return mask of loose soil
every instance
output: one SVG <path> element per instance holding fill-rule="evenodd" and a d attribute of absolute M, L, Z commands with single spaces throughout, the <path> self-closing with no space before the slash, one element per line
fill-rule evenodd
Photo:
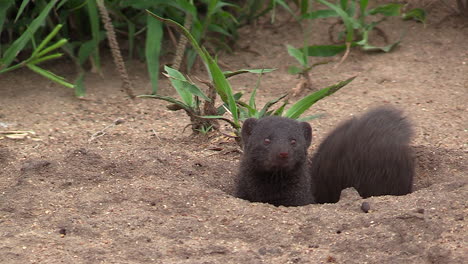
<path fill-rule="evenodd" d="M 444 5 L 434 4 L 430 11 L 427 25 L 396 19 L 381 26 L 392 41 L 406 31 L 402 44 L 392 53 L 366 53 L 353 49 L 346 61 L 336 68 L 336 62 L 316 67 L 310 75 L 316 89 L 358 74 L 351 84 L 312 107 L 306 114 L 324 114 L 321 118 L 310 121 L 314 135 L 312 153 L 328 132 L 341 121 L 377 105 L 392 104 L 402 109 L 414 123 L 417 132 L 413 142 L 417 160 L 417 173 L 413 193 L 400 197 L 386 196 L 361 199 L 353 190 L 346 190 L 339 203 L 288 208 L 244 201 L 231 196 L 241 151 L 233 140 L 218 134 L 194 137 L 187 125 L 189 121 L 184 113 L 167 111 L 163 102 L 149 99 L 130 100 L 119 90 L 120 82 L 110 59 L 104 61 L 103 75 L 89 74 L 86 81 L 88 91 L 85 99 L 77 99 L 72 92 L 23 68 L 0 77 L 0 131 L 27 130 L 36 133 L 22 140 L 0 139 L 0 263 L 468 263 L 467 197 L 468 61 L 468 29 L 466 20 L 454 17 L 440 21 L 452 11 Z M 227 70 L 246 68 L 278 68 L 275 72 L 263 76 L 258 100 L 263 103 L 293 89 L 299 80 L 287 73 L 287 66 L 296 64 L 286 51 L 285 44 L 300 46 L 303 42 L 299 25 L 282 14 L 273 26 L 266 21 L 243 28 L 234 53 L 221 55 L 220 60 Z M 150 87 L 144 63 L 132 61 L 127 63 L 137 95 L 149 93 Z M 315 22 L 309 44 L 329 44 L 327 31 L 333 20 Z M 232 79 L 235 91 L 251 92 L 258 77 L 253 75 L 241 75 Z M 72 63 L 62 62 L 47 66 L 53 71 L 69 77 L 75 76 Z M 166 80 L 161 79 L 160 94 L 176 95 Z M 363 201 L 371 207 L 367 214 L 360 209 Z M 206 78 L 205 72 L 198 70 L 196 76 Z"/>

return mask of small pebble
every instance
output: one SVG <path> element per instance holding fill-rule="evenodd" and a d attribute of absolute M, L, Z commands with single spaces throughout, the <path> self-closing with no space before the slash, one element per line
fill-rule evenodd
<path fill-rule="evenodd" d="M 66 229 L 65 228 L 61 228 L 59 231 L 59 233 L 62 237 L 66 235 Z"/>
<path fill-rule="evenodd" d="M 368 213 L 370 209 L 370 204 L 367 202 L 363 202 L 361 206 L 361 210 L 366 213 Z"/>
<path fill-rule="evenodd" d="M 425 211 L 424 208 L 418 208 L 417 211 L 417 213 L 424 214 Z"/>

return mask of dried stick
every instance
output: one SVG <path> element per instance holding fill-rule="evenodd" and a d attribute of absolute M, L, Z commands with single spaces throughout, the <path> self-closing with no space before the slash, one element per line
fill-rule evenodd
<path fill-rule="evenodd" d="M 130 80 L 120 51 L 119 45 L 117 41 L 115 31 L 110 17 L 103 0 L 97 0 L 97 4 L 100 12 L 102 21 L 107 34 L 108 41 L 110 46 L 114 62 L 119 73 L 122 81 L 122 86 L 125 91 L 130 98 L 133 99 L 135 98 Z"/>

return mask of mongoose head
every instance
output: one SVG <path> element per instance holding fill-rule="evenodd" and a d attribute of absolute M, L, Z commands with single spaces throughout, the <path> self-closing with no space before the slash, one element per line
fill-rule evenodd
<path fill-rule="evenodd" d="M 250 118 L 245 121 L 242 128 L 242 139 L 244 147 L 244 159 L 250 159 L 254 170 L 267 172 L 280 170 L 285 171 L 294 169 L 305 164 L 307 159 L 307 150 L 311 143 L 312 137 L 312 129 L 310 124 L 283 117 L 273 116 L 260 119 Z"/>

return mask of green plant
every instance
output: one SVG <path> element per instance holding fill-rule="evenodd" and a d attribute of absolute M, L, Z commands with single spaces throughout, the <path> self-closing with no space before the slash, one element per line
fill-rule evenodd
<path fill-rule="evenodd" d="M 166 66 L 166 76 L 170 78 L 172 85 L 182 99 L 181 101 L 171 97 L 156 95 L 143 95 L 139 97 L 163 100 L 173 103 L 168 107 L 172 110 L 178 110 L 182 109 L 190 116 L 192 123 L 192 128 L 194 132 L 214 124 L 209 122 L 212 120 L 223 120 L 229 123 L 234 129 L 238 138 L 241 126 L 240 121 L 250 117 L 261 117 L 269 115 L 281 115 L 292 118 L 297 119 L 313 104 L 324 97 L 332 94 L 353 80 L 354 77 L 316 92 L 298 101 L 290 108 L 286 111 L 284 110 L 288 102 L 285 102 L 277 109 L 273 111 L 269 108 L 285 97 L 285 95 L 269 102 L 260 110 L 256 109 L 255 99 L 256 93 L 259 83 L 258 82 L 251 96 L 248 104 L 241 101 L 241 93 L 234 94 L 231 85 L 226 79 L 235 75 L 249 72 L 262 74 L 266 72 L 272 71 L 272 69 L 241 70 L 233 72 L 222 72 L 216 62 L 206 50 L 201 46 L 197 42 L 187 29 L 173 20 L 163 18 L 155 14 L 148 10 L 147 12 L 155 18 L 175 28 L 185 35 L 204 63 L 208 73 L 210 80 L 203 82 L 209 87 L 208 96 L 203 93 L 195 84 L 184 76 L 178 71 Z M 223 102 L 221 106 L 216 108 L 214 104 L 217 94 Z M 222 116 L 226 111 L 231 115 L 229 119 Z M 200 98 L 204 100 L 202 112 Z"/>
<path fill-rule="evenodd" d="M 213 125 L 212 125 L 205 127 L 206 126 L 202 126 L 200 129 L 196 130 L 201 134 L 205 136 L 211 131 L 213 130 Z"/>
<path fill-rule="evenodd" d="M 51 1 L 30 24 L 27 30 L 6 49 L 0 61 L 0 74 L 17 69 L 21 67 L 26 67 L 35 72 L 49 79 L 69 88 L 75 88 L 75 86 L 68 82 L 64 78 L 42 68 L 37 65 L 43 62 L 59 58 L 64 54 L 58 53 L 49 54 L 52 52 L 60 48 L 67 43 L 67 40 L 62 38 L 50 46 L 47 46 L 51 40 L 55 37 L 62 27 L 59 23 L 41 42 L 37 47 L 35 44 L 34 35 L 42 23 L 43 23 L 56 1 Z M 31 41 L 34 48 L 29 58 L 10 67 L 17 55 Z M 4 22 L 6 13 L 3 13 L 1 20 Z M 2 26 L 0 22 L 0 28 Z"/>
<path fill-rule="evenodd" d="M 384 33 L 376 27 L 380 23 L 390 16 L 399 16 L 401 13 L 402 4 L 392 3 L 378 6 L 368 10 L 368 0 L 340 0 L 338 4 L 334 4 L 324 0 L 316 0 L 320 3 L 326 6 L 330 9 L 314 13 L 308 17 L 312 18 L 327 17 L 340 17 L 345 27 L 344 36 L 346 51 L 342 61 L 344 60 L 349 52 L 351 46 L 360 46 L 362 50 L 371 51 L 380 51 L 389 52 L 400 43 L 401 39 L 385 46 L 374 46 L 369 43 L 369 33 L 373 30 L 378 30 L 386 40 Z M 379 15 L 377 14 L 383 15 L 383 18 L 370 22 L 367 21 L 370 16 Z"/>
<path fill-rule="evenodd" d="M 8 68 L 11 63 L 32 53 L 40 41 L 44 39 L 59 23 L 63 26 L 54 38 L 68 40 L 64 45 L 60 47 L 65 55 L 74 62 L 77 70 L 77 77 L 74 84 L 76 96 L 85 96 L 84 79 L 88 71 L 101 73 L 101 60 L 100 49 L 106 37 L 106 32 L 101 22 L 97 2 L 107 9 L 121 47 L 127 50 L 129 59 L 135 56 L 147 61 L 147 67 L 150 77 L 153 95 L 157 93 L 159 72 L 159 57 L 168 50 L 161 47 L 165 38 L 170 39 L 176 42 L 176 36 L 169 30 L 165 30 L 162 23 L 146 14 L 145 9 L 151 9 L 155 14 L 163 15 L 181 23 L 188 14 L 194 18 L 190 30 L 192 34 L 198 42 L 207 44 L 215 49 L 221 48 L 230 49 L 228 43 L 236 39 L 239 24 L 232 12 L 240 10 L 237 6 L 226 1 L 214 0 L 176 0 L 172 1 L 158 0 L 136 0 L 132 1 L 116 0 L 91 0 L 87 1 L 75 0 L 38 0 L 34 1 L 26 0 L 17 1 L 11 0 L 0 1 L 0 56 L 3 64 L 0 69 Z M 195 60 L 197 53 L 189 49 L 185 56 L 189 69 Z M 127 48 L 122 43 L 128 43 Z"/>
<path fill-rule="evenodd" d="M 312 88 L 312 82 L 309 76 L 309 72 L 316 66 L 324 64 L 329 63 L 329 61 L 321 61 L 311 64 L 310 63 L 308 58 L 309 56 L 318 57 L 329 57 L 334 56 L 346 50 L 346 45 L 317 45 L 305 46 L 301 48 L 295 48 L 287 44 L 287 50 L 289 55 L 296 59 L 297 62 L 299 62 L 299 66 L 291 66 L 287 69 L 289 73 L 295 75 L 299 75 L 303 81 L 300 85 L 308 88 Z M 298 87 L 296 94 L 301 90 L 301 87 Z"/>
<path fill-rule="evenodd" d="M 314 115 L 302 117 L 303 113 L 309 109 L 313 104 L 327 96 L 331 95 L 348 84 L 356 78 L 356 76 L 354 76 L 338 83 L 311 93 L 293 104 L 286 110 L 285 110 L 289 102 L 286 98 L 287 94 L 282 95 L 275 99 L 268 101 L 261 109 L 257 109 L 255 100 L 258 84 L 254 89 L 250 97 L 248 104 L 241 101 L 239 95 L 238 103 L 241 107 L 239 108 L 241 121 L 251 117 L 258 118 L 275 115 L 278 116 L 282 116 L 303 121 L 314 119 L 320 115 Z M 283 100 L 279 107 L 275 109 L 270 109 L 279 102 Z"/>

